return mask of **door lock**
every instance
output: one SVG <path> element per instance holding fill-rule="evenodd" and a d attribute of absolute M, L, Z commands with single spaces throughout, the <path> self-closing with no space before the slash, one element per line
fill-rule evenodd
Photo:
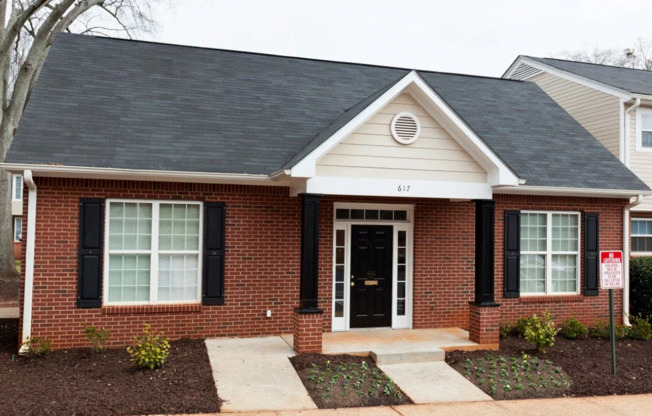
<path fill-rule="evenodd" d="M 354 278 L 354 275 L 351 275 L 351 280 L 355 279 Z"/>

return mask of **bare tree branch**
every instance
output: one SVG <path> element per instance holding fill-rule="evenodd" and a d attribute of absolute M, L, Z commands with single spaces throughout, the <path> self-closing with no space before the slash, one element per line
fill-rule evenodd
<path fill-rule="evenodd" d="M 619 51 L 612 49 L 602 49 L 596 48 L 591 51 L 575 51 L 571 52 L 567 51 L 559 54 L 559 57 L 576 61 L 629 68 L 647 70 L 652 70 L 652 43 L 643 40 L 639 38 L 634 48 L 629 48 Z"/>
<path fill-rule="evenodd" d="M 53 0 L 37 0 L 28 7 L 29 8 L 24 9 L 8 27 L 0 44 L 0 56 L 8 53 L 15 38 L 22 29 L 25 23 L 29 18 L 31 16 L 42 7 Z"/>

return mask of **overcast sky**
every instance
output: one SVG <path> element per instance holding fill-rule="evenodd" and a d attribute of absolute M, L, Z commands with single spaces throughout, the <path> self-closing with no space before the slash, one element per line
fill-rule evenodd
<path fill-rule="evenodd" d="M 157 33 L 146 38 L 162 42 L 352 62 L 367 63 L 430 70 L 494 76 L 500 76 L 519 54 L 539 56 L 556 56 L 565 51 L 599 48 L 622 49 L 633 46 L 639 37 L 652 42 L 652 0 L 609 1 L 602 0 L 328 0 L 168 0 L 157 8 L 155 19 L 160 23 Z"/>

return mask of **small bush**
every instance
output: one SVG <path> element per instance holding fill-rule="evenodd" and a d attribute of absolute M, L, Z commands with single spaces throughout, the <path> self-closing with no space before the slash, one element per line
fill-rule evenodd
<path fill-rule="evenodd" d="M 135 337 L 135 344 L 127 349 L 133 363 L 139 368 L 146 368 L 153 369 L 161 367 L 164 363 L 168 356 L 170 347 L 168 339 L 159 334 L 155 334 L 150 331 L 151 325 L 146 324 L 143 333 Z"/>
<path fill-rule="evenodd" d="M 646 341 L 652 339 L 652 324 L 649 317 L 645 317 L 642 315 L 637 316 L 630 316 L 631 327 L 628 332 L 629 337 L 639 340 L 644 340 Z"/>
<path fill-rule="evenodd" d="M 532 317 L 527 317 L 529 318 L 521 318 L 517 320 L 513 329 L 519 337 L 520 336 L 524 336 L 525 329 L 527 326 L 532 324 L 532 320 L 531 322 Z"/>
<path fill-rule="evenodd" d="M 564 337 L 568 339 L 575 339 L 579 337 L 584 337 L 588 334 L 588 330 L 587 326 L 583 324 L 574 318 L 567 318 L 563 323 L 561 327 L 560 334 Z"/>
<path fill-rule="evenodd" d="M 630 260 L 630 305 L 632 314 L 652 317 L 652 257 L 637 257 Z"/>
<path fill-rule="evenodd" d="M 593 337 L 597 338 L 610 339 L 610 328 L 609 323 L 605 320 L 597 320 L 595 326 L 595 327 L 591 329 L 590 334 Z M 628 333 L 627 328 L 623 325 L 616 325 L 614 330 L 616 339 L 621 339 L 625 337 Z"/>
<path fill-rule="evenodd" d="M 506 323 L 502 323 L 501 325 L 500 323 L 500 336 L 501 338 L 505 338 L 512 332 L 512 328 L 510 324 Z"/>
<path fill-rule="evenodd" d="M 107 343 L 110 335 L 110 332 L 104 328 L 98 328 L 94 326 L 90 326 L 84 325 L 84 331 L 85 335 L 91 345 L 92 350 L 97 353 L 105 352 Z"/>
<path fill-rule="evenodd" d="M 530 317 L 528 322 L 525 327 L 524 334 L 525 339 L 536 347 L 539 352 L 545 353 L 545 349 L 554 345 L 555 337 L 559 331 L 552 319 L 552 315 L 548 312 L 544 311 L 541 317 L 535 314 Z"/>
<path fill-rule="evenodd" d="M 52 351 L 51 344 L 48 338 L 44 337 L 31 337 L 27 339 L 25 344 L 27 347 L 26 355 L 30 357 L 39 357 L 50 354 Z"/>

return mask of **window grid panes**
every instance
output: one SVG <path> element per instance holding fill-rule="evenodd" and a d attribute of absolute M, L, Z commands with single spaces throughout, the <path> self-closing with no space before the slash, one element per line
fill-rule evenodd
<path fill-rule="evenodd" d="M 361 209 L 341 209 L 337 208 L 335 212 L 335 218 L 338 220 L 355 220 L 374 221 L 378 220 L 383 221 L 408 221 L 407 210 L 395 210 Z"/>
<path fill-rule="evenodd" d="M 647 148 L 652 148 L 652 115 L 648 114 L 643 114 L 641 120 L 642 121 L 641 128 L 641 137 L 642 141 L 641 146 Z"/>
<path fill-rule="evenodd" d="M 407 235 L 406 231 L 397 231 L 398 236 L 397 245 L 398 254 L 397 259 L 397 293 L 396 300 L 397 298 L 396 312 L 397 316 L 405 316 L 406 312 L 406 295 L 407 273 L 406 274 L 407 266 Z"/>
<path fill-rule="evenodd" d="M 577 285 L 580 243 L 579 234 L 579 215 L 563 213 L 531 213 L 523 212 L 521 216 L 521 248 L 520 271 L 521 292 L 525 294 L 544 294 L 577 293 Z"/>
<path fill-rule="evenodd" d="M 22 217 L 18 217 L 14 218 L 14 242 L 18 242 L 22 241 Z"/>
<path fill-rule="evenodd" d="M 107 270 L 108 276 L 107 299 L 108 303 L 161 303 L 199 301 L 200 247 L 200 205 L 196 203 L 109 201 L 107 235 L 108 265 Z"/>
<path fill-rule="evenodd" d="M 13 199 L 16 200 L 22 200 L 23 198 L 23 179 L 22 175 L 16 175 L 14 176 L 14 180 L 13 187 L 14 185 Z"/>
<path fill-rule="evenodd" d="M 344 307 L 345 263 L 346 241 L 346 233 L 344 229 L 336 230 L 335 241 L 335 283 L 334 306 L 334 315 L 336 318 L 340 318 L 344 316 Z"/>
<path fill-rule="evenodd" d="M 637 253 L 648 253 L 652 252 L 652 219 L 632 219 L 631 240 L 631 251 Z"/>

